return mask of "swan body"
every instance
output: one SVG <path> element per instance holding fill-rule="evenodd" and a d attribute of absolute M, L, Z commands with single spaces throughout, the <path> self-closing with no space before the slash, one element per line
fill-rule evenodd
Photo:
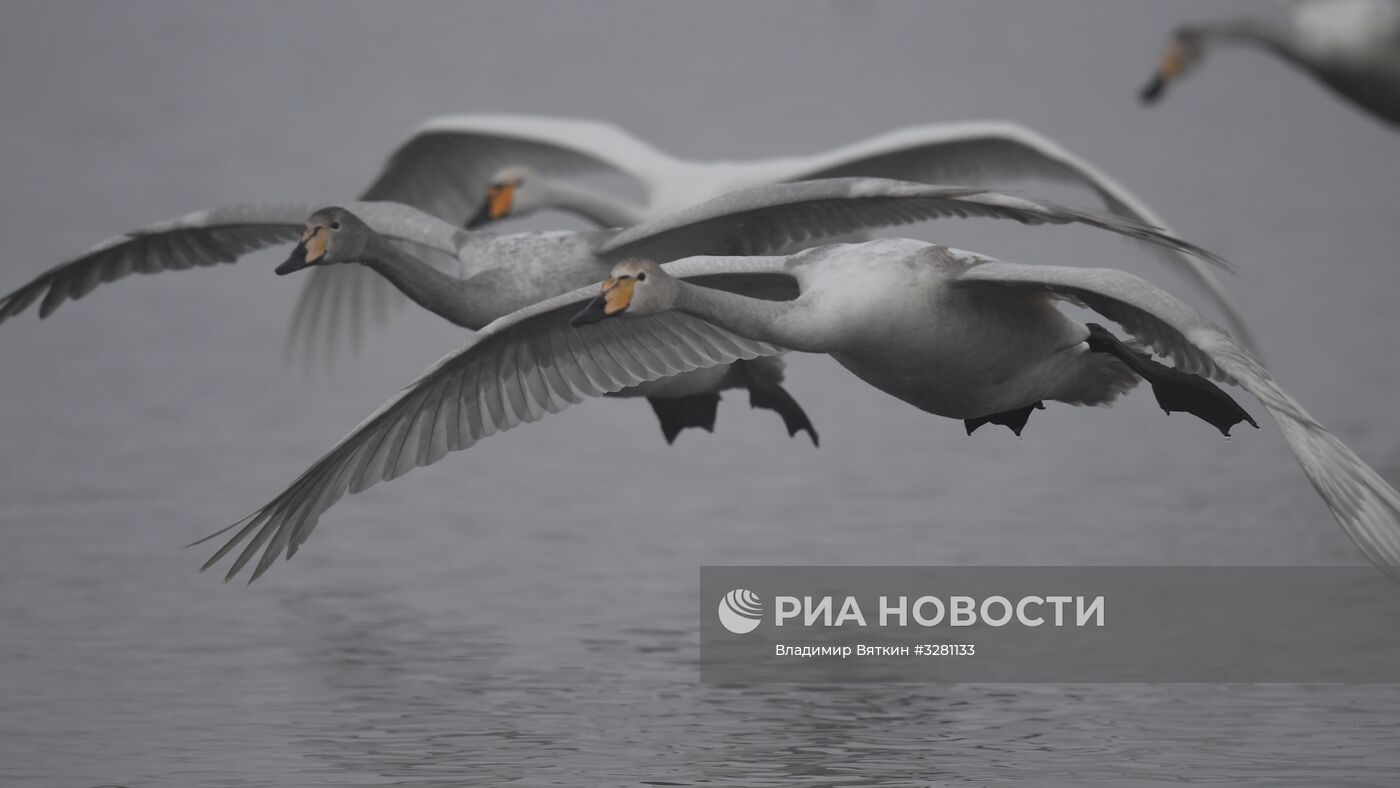
<path fill-rule="evenodd" d="M 784 318 L 784 347 L 827 353 L 862 380 L 928 413 L 963 420 L 1004 412 L 1046 399 L 1082 404 L 1107 402 L 1130 385 L 1126 368 L 1104 356 L 1075 350 L 1087 339 L 1087 330 L 1058 310 L 1047 299 L 1025 294 L 995 296 L 948 286 L 966 266 L 983 258 L 908 239 L 874 241 L 864 245 L 825 247 L 793 257 L 792 266 L 802 294 L 793 304 L 796 313 Z M 1095 381 L 1118 383 L 1105 389 L 1085 390 L 1082 363 L 1115 369 L 1122 375 L 1091 375 Z"/>
<path fill-rule="evenodd" d="M 238 549 L 226 580 L 258 558 L 250 579 L 258 578 L 280 554 L 290 557 L 304 543 L 325 511 L 343 496 L 433 462 L 499 431 L 533 421 L 588 398 L 690 371 L 794 350 L 829 354 L 872 386 L 936 415 L 1017 425 L 1045 399 L 1075 404 L 1108 404 L 1146 375 L 1164 408 L 1189 411 L 1208 420 L 1210 410 L 1236 410 L 1221 430 L 1251 418 L 1208 378 L 1252 392 L 1278 425 L 1299 463 L 1344 530 L 1368 558 L 1392 574 L 1400 574 L 1400 495 L 1281 389 L 1261 364 L 1231 337 L 1178 300 L 1138 277 L 1117 270 L 1014 265 L 913 240 L 882 240 L 810 249 L 790 256 L 694 257 L 662 265 L 643 259 L 619 262 L 605 283 L 550 298 L 496 320 L 382 406 L 268 504 L 205 540 L 227 536 L 205 568 Z M 1162 367 L 1092 324 L 1080 324 L 1055 308 L 1062 299 L 1089 308 L 1120 325 L 1144 345 L 1177 361 L 1177 369 Z M 783 301 L 760 297 L 777 280 L 786 280 L 797 294 Z M 698 285 L 723 280 L 726 289 Z"/>
<path fill-rule="evenodd" d="M 1285 19 L 1241 18 L 1183 26 L 1174 33 L 1157 71 L 1141 95 L 1147 104 L 1157 101 L 1169 86 L 1197 66 L 1211 47 L 1217 44 L 1243 44 L 1259 47 L 1302 69 L 1359 108 L 1388 123 L 1400 125 L 1400 0 L 1305 0 L 1291 4 Z"/>
<path fill-rule="evenodd" d="M 866 383 L 929 413 L 959 420 L 979 418 L 1050 399 L 1078 405 L 1107 403 L 1136 383 L 1136 378 L 1117 359 L 1085 351 L 1088 329 L 1056 309 L 1052 300 L 1034 293 L 994 293 L 955 286 L 963 272 L 989 258 L 909 239 L 883 239 L 870 242 L 819 247 L 785 258 L 783 266 L 795 280 L 801 295 L 774 307 L 766 324 L 734 324 L 727 308 L 751 307 L 737 298 L 715 301 L 724 294 L 698 294 L 689 287 L 674 305 L 710 320 L 724 319 L 729 328 L 787 349 L 828 354 Z"/>

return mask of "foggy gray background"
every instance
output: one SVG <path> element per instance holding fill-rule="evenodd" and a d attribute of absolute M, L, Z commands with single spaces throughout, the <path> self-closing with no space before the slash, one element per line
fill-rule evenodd
<path fill-rule="evenodd" d="M 863 385 L 826 358 L 791 358 L 789 387 L 822 432 L 821 449 L 785 437 L 777 418 L 729 395 L 713 436 L 689 431 L 669 449 L 643 403 L 593 401 L 337 504 L 299 555 L 248 589 L 195 573 L 206 551 L 176 549 L 258 507 L 413 375 L 460 342 L 460 332 L 429 316 L 406 312 L 355 361 L 311 377 L 281 362 L 283 335 L 302 279 L 272 276 L 283 249 L 220 268 L 125 279 L 39 322 L 29 313 L 0 328 L 0 781 L 10 785 L 709 784 L 887 785 L 1025 779 L 1034 785 L 1219 781 L 1306 785 L 1386 782 L 1397 766 L 1395 688 L 1058 685 L 722 688 L 698 684 L 695 598 L 700 564 L 1349 563 L 1361 560 L 1303 477 L 1271 422 L 1227 440 L 1188 415 L 1163 416 L 1145 387 L 1109 410 L 1053 406 L 1032 418 L 1024 439 L 926 415 Z M 0 291 L 104 239 L 156 220 L 248 199 L 351 199 L 422 118 L 449 112 L 522 112 L 604 118 L 671 152 L 704 160 L 812 152 L 908 124 L 975 119 L 1023 121 L 1109 171 L 1193 240 L 1233 260 L 1245 274 L 1228 282 L 1282 384 L 1392 482 L 1400 480 L 1397 258 L 1400 137 L 1260 52 L 1221 51 L 1156 109 L 1135 102 L 1169 30 L 1184 19 L 1275 10 L 1273 2 L 982 2 L 973 3 L 338 3 L 6 2 L 0 33 Z M 1131 245 L 1081 231 L 948 222 L 906 232 L 1022 262 L 1122 266 L 1201 302 Z M 1021 191 L 1086 203 L 1082 193 L 1023 184 Z M 579 227 L 552 216 L 529 226 Z"/>

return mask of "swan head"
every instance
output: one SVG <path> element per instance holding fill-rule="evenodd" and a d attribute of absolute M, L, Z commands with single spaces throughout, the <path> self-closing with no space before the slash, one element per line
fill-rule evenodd
<path fill-rule="evenodd" d="M 1158 63 L 1157 69 L 1139 95 L 1144 104 L 1152 104 L 1161 99 L 1170 85 L 1198 66 L 1204 53 L 1203 38 L 1201 32 L 1193 28 L 1185 27 L 1177 30 L 1172 36 Z"/>
<path fill-rule="evenodd" d="M 310 216 L 299 242 L 287 260 L 274 269 L 277 274 L 284 275 L 318 264 L 354 262 L 361 260 L 368 240 L 374 232 L 358 217 L 346 209 L 338 207 L 327 207 L 317 211 Z"/>
<path fill-rule="evenodd" d="M 575 326 L 599 322 L 604 319 L 627 315 L 637 316 L 661 312 L 673 306 L 677 292 L 677 282 L 654 261 L 642 259 L 629 259 L 615 265 L 608 280 L 603 283 L 600 295 L 594 299 L 570 321 Z"/>
<path fill-rule="evenodd" d="M 534 170 L 523 166 L 509 166 L 498 171 L 492 178 L 481 206 L 465 224 L 467 229 L 475 229 L 507 217 L 527 214 L 544 206 L 544 177 Z"/>

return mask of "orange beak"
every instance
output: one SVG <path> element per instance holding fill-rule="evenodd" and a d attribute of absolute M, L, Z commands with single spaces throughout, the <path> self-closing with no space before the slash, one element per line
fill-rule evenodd
<path fill-rule="evenodd" d="M 465 224 L 465 228 L 472 229 L 509 216 L 513 208 L 516 186 L 512 184 L 493 184 L 488 189 L 486 199 L 479 209 Z"/>

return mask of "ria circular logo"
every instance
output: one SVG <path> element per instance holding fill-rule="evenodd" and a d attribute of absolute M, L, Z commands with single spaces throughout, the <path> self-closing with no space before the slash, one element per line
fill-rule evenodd
<path fill-rule="evenodd" d="M 736 634 L 745 634 L 751 632 L 760 624 L 763 610 L 762 602 L 758 595 L 746 589 L 735 589 L 726 594 L 721 600 L 718 606 L 718 617 L 722 625 L 730 632 Z"/>

